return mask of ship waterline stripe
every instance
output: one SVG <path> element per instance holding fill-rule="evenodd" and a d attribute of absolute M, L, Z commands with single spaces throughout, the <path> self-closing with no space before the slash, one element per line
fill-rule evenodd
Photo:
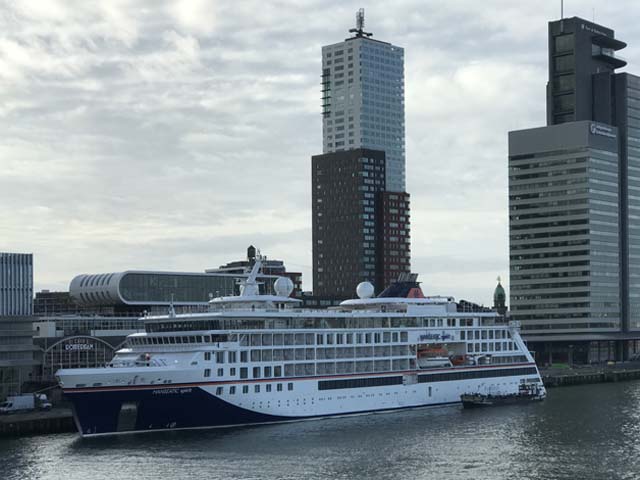
<path fill-rule="evenodd" d="M 517 364 L 489 365 L 465 367 L 464 369 L 444 369 L 414 370 L 372 373 L 368 375 L 364 372 L 351 374 L 322 376 L 294 377 L 275 377 L 259 379 L 226 380 L 220 381 L 152 384 L 94 387 L 72 388 L 63 388 L 63 393 L 81 393 L 133 390 L 153 390 L 175 388 L 183 388 L 220 385 L 231 385 L 265 383 L 282 383 L 286 382 L 350 378 L 356 377 L 367 378 L 376 378 L 401 375 L 418 375 L 418 378 L 423 377 L 427 374 L 431 377 L 448 374 L 453 372 L 462 374 L 479 370 L 506 370 L 533 366 L 531 374 L 539 374 L 534 363 L 521 363 Z"/>

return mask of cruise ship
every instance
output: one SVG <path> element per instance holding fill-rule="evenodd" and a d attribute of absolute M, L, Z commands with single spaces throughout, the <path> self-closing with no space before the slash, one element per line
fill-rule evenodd
<path fill-rule="evenodd" d="M 179 429 L 212 428 L 280 422 L 460 403 L 463 394 L 507 395 L 517 393 L 523 384 L 535 384 L 545 392 L 538 370 L 515 325 L 492 311 L 468 312 L 450 297 L 424 297 L 415 275 L 405 275 L 375 298 L 372 284 L 364 282 L 357 287 L 358 298 L 342 302 L 338 307 L 322 310 L 299 308 L 300 301 L 290 297 L 292 285 L 288 278 L 278 278 L 274 285 L 275 295 L 261 294 L 256 279 L 261 263 L 258 259 L 246 280 L 242 281 L 239 295 L 211 299 L 209 313 L 176 315 L 172 308 L 166 316 L 144 316 L 145 332 L 130 335 L 125 345 L 104 368 L 60 369 L 55 376 L 72 405 L 75 422 L 82 436 Z"/>

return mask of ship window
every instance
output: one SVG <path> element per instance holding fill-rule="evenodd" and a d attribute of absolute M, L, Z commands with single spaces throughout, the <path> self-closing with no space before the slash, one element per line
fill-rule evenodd
<path fill-rule="evenodd" d="M 210 361 L 211 359 L 211 353 L 209 352 L 205 352 L 204 355 L 204 360 L 206 361 Z"/>
<path fill-rule="evenodd" d="M 489 332 L 489 339 L 494 339 L 494 332 L 495 331 L 491 330 Z"/>
<path fill-rule="evenodd" d="M 273 345 L 283 345 L 283 334 L 274 334 L 273 339 Z"/>
<path fill-rule="evenodd" d="M 400 337 L 401 342 L 407 342 L 408 340 L 408 332 L 401 332 Z"/>
<path fill-rule="evenodd" d="M 502 342 L 503 347 L 503 351 L 504 349 L 506 352 L 507 348 L 507 342 Z"/>
<path fill-rule="evenodd" d="M 295 345 L 304 345 L 305 343 L 305 334 L 301 333 L 297 334 L 295 334 Z"/>
<path fill-rule="evenodd" d="M 284 334 L 284 345 L 293 345 L 294 341 L 294 335 L 292 334 Z"/>
<path fill-rule="evenodd" d="M 248 346 L 249 339 L 248 337 L 250 336 L 246 335 L 241 335 L 240 338 L 240 346 Z"/>
<path fill-rule="evenodd" d="M 271 384 L 267 384 L 266 387 L 266 392 L 271 392 L 272 390 L 272 386 Z"/>
<path fill-rule="evenodd" d="M 260 367 L 253 367 L 253 378 L 260 378 L 260 371 L 261 371 Z"/>
<path fill-rule="evenodd" d="M 260 360 L 260 350 L 251 350 L 251 361 L 254 362 L 259 362 Z"/>
<path fill-rule="evenodd" d="M 432 388 L 430 385 L 428 388 L 428 396 L 431 397 L 432 395 Z"/>
<path fill-rule="evenodd" d="M 236 368 L 230 368 L 229 375 L 231 376 L 235 376 L 236 374 Z"/>
<path fill-rule="evenodd" d="M 216 352 L 216 362 L 221 364 L 224 363 L 224 351 L 218 351 L 220 352 Z"/>
<path fill-rule="evenodd" d="M 283 387 L 281 383 L 278 383 L 277 386 L 277 391 L 279 392 L 283 390 L 283 388 L 281 387 Z"/>
<path fill-rule="evenodd" d="M 431 327 L 435 327 L 435 318 L 434 320 L 433 318 L 429 320 L 429 326 Z"/>
<path fill-rule="evenodd" d="M 254 392 L 256 393 L 260 393 L 260 385 L 256 384 L 254 387 Z"/>
<path fill-rule="evenodd" d="M 497 351 L 501 351 L 501 344 L 500 342 L 496 342 L 495 345 L 495 350 Z"/>
<path fill-rule="evenodd" d="M 353 344 L 353 335 L 352 333 L 348 333 L 347 335 L 346 333 L 346 343 L 349 344 Z"/>
<path fill-rule="evenodd" d="M 217 371 L 218 378 L 219 377 L 223 377 L 224 375 L 224 370 L 223 368 L 219 368 Z"/>
<path fill-rule="evenodd" d="M 474 336 L 476 340 L 479 340 L 480 338 L 480 332 L 477 330 L 474 331 Z"/>
<path fill-rule="evenodd" d="M 338 333 L 337 335 L 336 333 L 336 344 L 343 344 L 344 342 L 344 335 L 342 333 Z"/>
<path fill-rule="evenodd" d="M 190 336 L 189 338 L 189 342 L 191 343 L 195 343 L 196 341 L 196 337 L 194 336 Z"/>
<path fill-rule="evenodd" d="M 370 344 L 371 342 L 371 333 L 366 333 L 365 336 L 365 343 Z"/>
<path fill-rule="evenodd" d="M 210 343 L 211 341 L 211 336 L 207 335 L 205 336 L 204 337 L 204 342 L 206 343 Z"/>
<path fill-rule="evenodd" d="M 225 387 L 217 387 L 216 390 L 216 395 L 222 395 L 223 393 L 223 388 Z"/>
<path fill-rule="evenodd" d="M 323 334 L 317 334 L 317 344 L 320 345 L 324 344 L 324 338 Z"/>
<path fill-rule="evenodd" d="M 272 371 L 272 367 L 268 366 L 264 367 L 264 377 L 267 378 L 271 377 Z"/>
<path fill-rule="evenodd" d="M 474 347 L 475 352 L 479 352 L 480 344 L 478 343 L 476 343 L 475 342 Z"/>
<path fill-rule="evenodd" d="M 274 349 L 272 355 L 273 361 L 278 361 L 283 360 L 284 356 L 283 354 L 283 350 L 279 349 Z"/>
<path fill-rule="evenodd" d="M 231 386 L 229 390 L 230 395 L 231 394 L 235 394 L 236 392 L 236 386 Z"/>
<path fill-rule="evenodd" d="M 380 343 L 381 341 L 381 337 L 380 333 L 375 333 L 374 336 L 374 343 Z"/>
<path fill-rule="evenodd" d="M 205 369 L 204 372 L 204 377 L 210 377 L 211 371 L 210 369 Z"/>
<path fill-rule="evenodd" d="M 248 378 L 248 368 L 244 367 L 240 368 L 240 377 L 241 379 L 245 379 Z"/>
<path fill-rule="evenodd" d="M 461 340 L 465 340 L 466 333 L 465 331 L 461 331 L 460 334 L 460 338 Z"/>
<path fill-rule="evenodd" d="M 481 337 L 483 340 L 487 339 L 487 331 L 485 330 L 484 329 L 481 333 Z"/>
<path fill-rule="evenodd" d="M 235 351 L 231 351 L 229 352 L 228 353 L 228 362 L 230 363 L 234 363 L 237 361 L 236 357 L 236 353 Z"/>
<path fill-rule="evenodd" d="M 392 341 L 393 343 L 397 343 L 399 339 L 399 335 L 398 332 L 393 332 L 392 335 Z"/>
<path fill-rule="evenodd" d="M 469 353 L 473 352 L 473 344 L 469 343 L 468 345 L 467 343 L 467 352 Z"/>
<path fill-rule="evenodd" d="M 282 370 L 281 372 L 282 367 L 280 366 L 274 366 L 274 377 L 281 377 L 282 375 Z"/>
<path fill-rule="evenodd" d="M 241 363 L 245 363 L 248 362 L 248 351 L 241 351 L 240 354 L 240 361 Z"/>
<path fill-rule="evenodd" d="M 440 318 L 438 319 L 437 320 L 437 326 L 439 327 L 443 326 L 443 320 L 444 319 Z"/>
<path fill-rule="evenodd" d="M 263 350 L 261 355 L 262 359 L 262 361 L 271 361 L 272 359 L 272 350 Z"/>
<path fill-rule="evenodd" d="M 249 389 L 248 385 L 244 385 L 242 389 L 242 393 L 245 394 L 247 394 Z"/>
<path fill-rule="evenodd" d="M 362 338 L 363 338 L 361 333 L 357 333 L 356 336 L 356 342 L 357 344 L 361 344 L 362 342 Z"/>
<path fill-rule="evenodd" d="M 203 339 L 201 335 L 200 336 L 196 336 L 196 342 L 198 343 L 202 343 L 202 339 Z"/>
<path fill-rule="evenodd" d="M 334 343 L 334 334 L 327 334 L 326 337 L 326 343 L 329 345 Z"/>
<path fill-rule="evenodd" d="M 261 346 L 262 342 L 261 341 L 261 335 L 257 334 L 253 334 L 255 335 L 251 335 L 251 346 Z"/>
<path fill-rule="evenodd" d="M 482 352 L 487 352 L 487 344 L 486 342 L 482 342 Z"/>
<path fill-rule="evenodd" d="M 291 391 L 293 390 L 293 383 L 288 383 L 288 390 Z"/>
<path fill-rule="evenodd" d="M 312 334 L 305 334 L 305 343 L 308 345 L 314 345 L 314 335 Z"/>
<path fill-rule="evenodd" d="M 383 342 L 385 343 L 389 343 L 391 340 L 391 333 L 389 332 L 384 332 L 383 335 Z"/>

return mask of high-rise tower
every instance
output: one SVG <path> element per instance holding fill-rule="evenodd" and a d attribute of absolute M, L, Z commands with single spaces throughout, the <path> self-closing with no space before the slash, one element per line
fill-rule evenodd
<path fill-rule="evenodd" d="M 549 23 L 549 80 L 547 86 L 547 127 L 509 133 L 509 174 L 511 317 L 522 322 L 524 336 L 546 362 L 554 358 L 593 361 L 624 358 L 640 349 L 640 77 L 614 71 L 627 63 L 615 53 L 627 45 L 616 38 L 612 29 L 573 16 Z"/>
<path fill-rule="evenodd" d="M 409 195 L 405 191 L 404 102 L 403 49 L 371 38 L 372 34 L 364 31 L 364 12 L 361 8 L 357 15 L 357 26 L 349 31 L 355 35 L 342 42 L 322 47 L 323 154 L 312 157 L 313 263 L 313 282 L 315 296 L 335 299 L 352 297 L 359 282 L 370 281 L 379 293 L 401 274 L 410 272 L 410 246 Z"/>
<path fill-rule="evenodd" d="M 322 94 L 323 128 L 323 153 L 328 153 L 359 148 L 384 151 L 386 156 L 386 191 L 405 192 L 405 131 L 404 108 L 404 49 L 372 38 L 372 34 L 364 31 L 364 10 L 360 9 L 357 14 L 357 26 L 349 32 L 355 34 L 342 42 L 322 47 Z"/>

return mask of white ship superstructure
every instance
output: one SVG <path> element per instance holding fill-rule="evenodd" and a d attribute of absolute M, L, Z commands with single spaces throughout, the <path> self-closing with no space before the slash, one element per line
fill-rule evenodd
<path fill-rule="evenodd" d="M 462 312 L 451 297 L 423 297 L 414 279 L 394 286 L 405 294 L 372 298 L 368 283 L 359 285 L 359 299 L 345 301 L 337 309 L 313 310 L 295 308 L 299 301 L 289 297 L 291 286 L 287 278 L 276 281 L 276 295 L 259 295 L 255 279 L 260 265 L 258 261 L 238 296 L 213 299 L 209 313 L 145 317 L 145 332 L 129 336 L 126 344 L 105 368 L 59 370 L 57 375 L 66 396 L 72 401 L 77 426 L 82 435 L 184 428 L 214 427 L 276 422 L 405 408 L 458 403 L 463 393 L 509 394 L 518 392 L 521 383 L 541 383 L 538 370 L 515 325 L 506 323 L 494 312 Z"/>

